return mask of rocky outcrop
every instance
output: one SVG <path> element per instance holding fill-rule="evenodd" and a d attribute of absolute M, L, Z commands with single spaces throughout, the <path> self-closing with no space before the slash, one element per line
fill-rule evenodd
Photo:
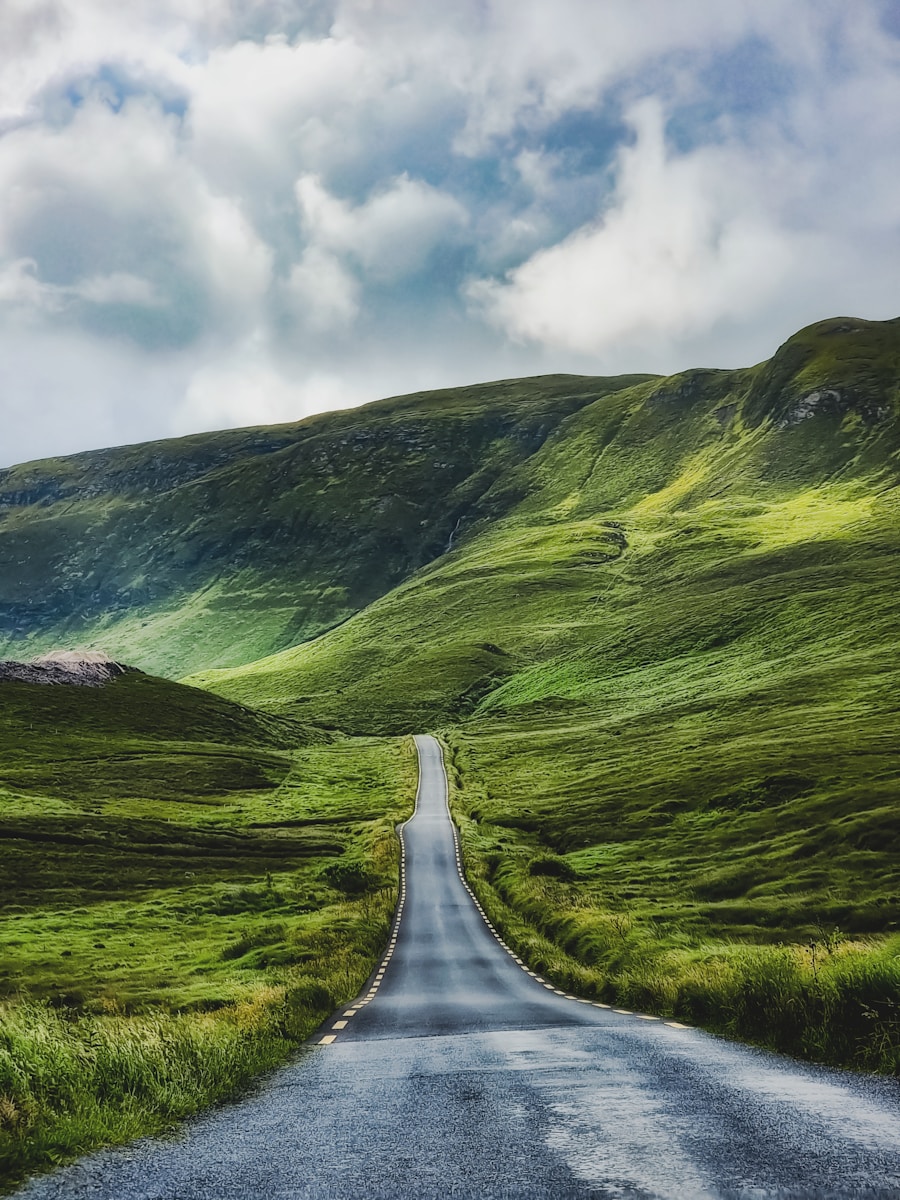
<path fill-rule="evenodd" d="M 28 662 L 8 661 L 0 662 L 0 682 L 13 681 L 35 684 L 99 687 L 119 676 L 135 669 L 115 661 L 101 652 L 79 650 L 51 652 Z"/>

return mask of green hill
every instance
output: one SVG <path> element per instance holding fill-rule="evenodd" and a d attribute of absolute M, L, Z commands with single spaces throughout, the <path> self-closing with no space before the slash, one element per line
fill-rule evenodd
<path fill-rule="evenodd" d="M 897 532 L 898 378 L 900 374 L 900 322 L 870 323 L 825 321 L 794 337 L 768 363 L 746 371 L 694 371 L 609 392 L 565 418 L 537 452 L 503 472 L 469 515 L 452 548 L 340 626 L 322 637 L 244 667 L 198 674 L 194 681 L 247 703 L 295 714 L 313 713 L 346 728 L 404 730 L 473 713 L 492 714 L 543 704 L 606 703 L 627 678 L 639 703 L 651 703 L 669 688 L 727 690 L 767 674 L 769 660 L 831 669 L 846 652 L 878 660 L 891 645 Z"/>
<path fill-rule="evenodd" d="M 52 1165 L 100 1144 L 137 1137 L 232 1092 L 258 1071 L 279 1061 L 338 1005 L 359 991 L 384 943 L 397 894 L 398 858 L 392 827 L 410 814 L 415 788 L 414 760 L 406 740 L 329 738 L 292 721 L 255 713 L 204 691 L 128 672 L 99 687 L 0 680 L 0 1179 L 6 1184 L 30 1167 Z"/>
<path fill-rule="evenodd" d="M 533 454 L 565 416 L 608 390 L 634 381 L 552 376 L 386 400 L 357 411 L 322 415 L 294 425 L 209 434 L 26 464 L 0 472 L 0 657 L 22 658 L 61 645 L 92 643 L 144 670 L 176 677 L 201 668 L 240 664 L 304 640 L 342 621 L 442 554 L 501 475 Z M 497 513 L 512 500 L 494 493 L 490 502 Z"/>

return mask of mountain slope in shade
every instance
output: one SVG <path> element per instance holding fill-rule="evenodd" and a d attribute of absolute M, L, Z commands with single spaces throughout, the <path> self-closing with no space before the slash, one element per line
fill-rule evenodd
<path fill-rule="evenodd" d="M 146 671 L 177 676 L 202 667 L 240 664 L 313 636 L 349 617 L 442 553 L 473 515 L 499 477 L 534 453 L 568 413 L 635 379 L 601 380 L 572 376 L 551 376 L 385 400 L 358 410 L 315 417 L 295 425 L 215 433 L 24 464 L 0 473 L 0 657 L 22 659 L 63 644 L 94 644 Z M 500 511 L 513 497 L 493 494 L 491 511 Z"/>

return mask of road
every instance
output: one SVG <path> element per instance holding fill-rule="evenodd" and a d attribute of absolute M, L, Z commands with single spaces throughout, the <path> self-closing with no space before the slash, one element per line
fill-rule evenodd
<path fill-rule="evenodd" d="M 438 743 L 423 735 L 417 739 L 421 768 L 417 811 L 404 830 L 404 899 L 386 959 L 359 1000 L 334 1016 L 289 1065 L 265 1078 L 254 1094 L 187 1123 L 175 1135 L 98 1153 L 24 1187 L 16 1195 L 31 1200 L 279 1200 L 350 1198 L 621 1198 L 680 1200 L 900 1196 L 900 1088 L 896 1082 L 804 1065 L 639 1014 L 620 1012 L 564 996 L 528 972 L 492 933 L 458 873 L 456 839 L 446 806 L 446 779 Z"/>

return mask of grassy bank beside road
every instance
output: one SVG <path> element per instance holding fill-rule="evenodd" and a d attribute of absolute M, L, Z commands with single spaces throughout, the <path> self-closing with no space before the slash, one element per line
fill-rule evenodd
<path fill-rule="evenodd" d="M 855 831 L 879 828 L 861 805 L 854 814 L 842 796 L 843 820 L 828 817 L 831 793 L 784 770 L 791 759 L 780 746 L 781 776 L 762 759 L 755 769 L 770 788 L 745 786 L 744 802 L 726 806 L 710 798 L 725 794 L 728 774 L 742 769 L 727 739 L 689 756 L 697 771 L 692 806 L 668 806 L 658 762 L 667 738 L 677 743 L 681 731 L 671 717 L 633 729 L 607 715 L 602 738 L 597 733 L 604 716 L 597 711 L 551 720 L 470 723 L 447 733 L 453 809 L 461 829 L 467 875 L 498 929 L 526 961 L 567 989 L 628 1008 L 666 1015 L 774 1049 L 818 1061 L 891 1073 L 900 1072 L 900 940 L 895 917 L 897 867 L 892 845 L 883 832 L 854 846 Z M 843 747 L 808 746 L 836 794 L 859 767 L 854 730 Z"/>
<path fill-rule="evenodd" d="M 3 839 L 0 982 L 0 1168 L 6 1181 L 98 1146 L 153 1131 L 230 1093 L 260 1070 L 281 1060 L 334 1009 L 360 989 L 385 942 L 397 894 L 399 858 L 394 825 L 412 810 L 416 781 L 415 753 L 409 739 L 325 739 L 313 731 L 252 713 L 192 689 L 142 676 L 125 676 L 102 689 L 0 685 L 0 833 Z"/>

